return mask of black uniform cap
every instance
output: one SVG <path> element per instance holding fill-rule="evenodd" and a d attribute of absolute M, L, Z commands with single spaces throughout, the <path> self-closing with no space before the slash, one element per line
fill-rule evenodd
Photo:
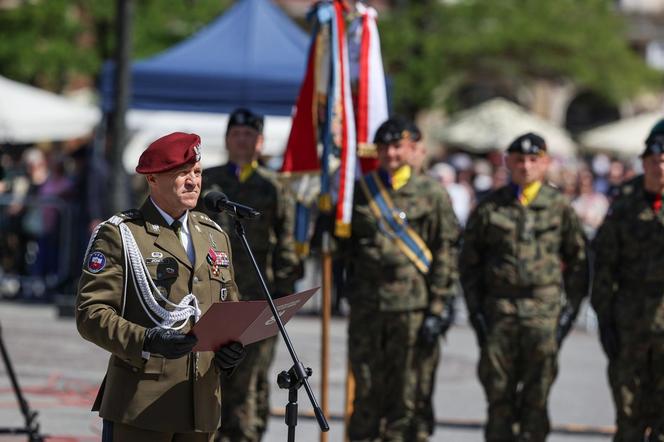
<path fill-rule="evenodd" d="M 408 123 L 404 120 L 398 117 L 391 117 L 380 125 L 375 134 L 374 139 L 374 144 L 388 144 L 395 143 L 402 139 L 410 137 L 410 132 L 408 129 Z"/>
<path fill-rule="evenodd" d="M 409 133 L 410 138 L 414 141 L 420 141 L 422 137 L 421 131 L 415 123 L 411 121 L 406 122 L 406 127 Z"/>
<path fill-rule="evenodd" d="M 518 137 L 510 144 L 507 150 L 507 153 L 516 153 L 538 155 L 546 153 L 547 147 L 545 140 L 540 136 L 531 132 L 529 132 Z"/>
<path fill-rule="evenodd" d="M 642 157 L 652 154 L 660 154 L 664 153 L 664 118 L 657 123 L 653 127 L 650 133 L 645 141 L 645 149 L 641 156 Z"/>
<path fill-rule="evenodd" d="M 252 128 L 262 134 L 263 130 L 264 120 L 263 116 L 256 114 L 245 108 L 238 108 L 233 111 L 229 117 L 227 128 L 227 132 L 234 126 L 247 126 Z"/>

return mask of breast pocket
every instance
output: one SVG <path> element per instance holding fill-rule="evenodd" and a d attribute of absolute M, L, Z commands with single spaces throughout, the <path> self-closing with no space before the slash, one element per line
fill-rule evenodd
<path fill-rule="evenodd" d="M 151 278 L 158 291 L 163 297 L 172 301 L 174 300 L 172 294 L 173 290 L 173 286 L 177 280 L 179 273 L 179 267 L 176 260 L 173 258 L 167 258 L 158 262 L 150 263 L 148 260 L 148 270 Z"/>
<path fill-rule="evenodd" d="M 223 302 L 231 299 L 233 289 L 232 284 L 231 271 L 227 268 L 220 268 L 218 272 L 214 272 L 210 269 L 210 283 L 212 302 Z"/>
<path fill-rule="evenodd" d="M 560 228 L 561 222 L 559 218 L 555 217 L 544 217 L 544 216 L 538 219 L 534 227 L 534 231 L 537 242 L 540 247 L 545 249 L 549 253 L 554 253 L 559 249 L 560 235 Z"/>
<path fill-rule="evenodd" d="M 497 212 L 492 212 L 489 216 L 486 237 L 487 244 L 495 245 L 502 245 L 511 249 L 510 245 L 515 241 L 517 226 L 515 221 L 504 214 Z"/>

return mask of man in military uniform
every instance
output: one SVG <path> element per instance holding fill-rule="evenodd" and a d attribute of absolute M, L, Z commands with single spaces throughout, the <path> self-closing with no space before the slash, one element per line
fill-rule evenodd
<path fill-rule="evenodd" d="M 348 430 L 350 441 L 403 441 L 426 440 L 429 431 L 417 428 L 415 420 L 419 370 L 423 358 L 428 358 L 430 352 L 420 352 L 418 347 L 437 345 L 437 338 L 444 334 L 451 323 L 451 310 L 453 302 L 453 283 L 456 272 L 455 249 L 458 237 L 458 225 L 448 198 L 442 188 L 429 177 L 413 174 L 410 164 L 413 145 L 406 125 L 401 119 L 389 119 L 380 126 L 375 135 L 379 169 L 366 175 L 358 182 L 354 197 L 351 239 L 339 244 L 347 265 L 347 283 L 345 287 L 350 306 L 348 351 L 356 386 L 353 408 Z"/>
<path fill-rule="evenodd" d="M 488 403 L 488 419 L 485 429 L 485 437 L 488 442 L 544 442 L 550 428 L 546 401 L 557 373 L 557 355 L 563 339 L 570 330 L 582 299 L 586 296 L 589 281 L 585 243 L 582 227 L 575 213 L 558 190 L 544 183 L 549 161 L 545 140 L 532 132 L 515 138 L 507 150 L 506 165 L 511 174 L 511 183 L 487 195 L 470 216 L 464 236 L 459 265 L 461 280 L 470 320 L 476 332 L 481 351 L 478 372 Z M 563 285 L 566 297 L 562 297 Z"/>
<path fill-rule="evenodd" d="M 295 281 L 300 275 L 300 265 L 296 254 L 293 234 L 294 216 L 294 204 L 283 186 L 278 182 L 275 174 L 257 163 L 263 141 L 263 118 L 245 109 L 237 109 L 230 115 L 226 133 L 226 146 L 228 153 L 228 164 L 203 170 L 204 194 L 212 190 L 224 192 L 230 200 L 237 201 L 256 209 L 262 214 L 259 218 L 244 222 L 247 237 L 251 245 L 257 262 L 273 298 L 292 293 Z M 269 389 L 268 371 L 274 357 L 277 337 L 268 339 L 247 346 L 247 356 L 241 367 L 232 377 L 222 379 L 224 397 L 219 438 L 225 442 L 259 442 L 265 430 L 269 416 Z M 231 235 L 231 245 L 236 252 L 233 266 L 246 276 L 238 281 L 239 295 L 242 300 L 265 300 L 260 283 L 237 235 Z M 214 214 L 214 219 L 226 230 L 234 230 L 234 221 L 227 214 Z"/>
<path fill-rule="evenodd" d="M 617 431 L 614 437 L 614 442 L 643 441 L 647 433 L 649 442 L 664 441 L 664 214 L 661 209 L 664 190 L 664 119 L 653 128 L 646 141 L 646 146 L 642 155 L 643 175 L 627 184 L 612 205 L 594 241 L 595 271 L 591 300 L 599 321 L 601 342 L 609 360 L 609 378 L 615 403 Z"/>
<path fill-rule="evenodd" d="M 103 419 L 102 442 L 153 441 L 211 441 L 219 423 L 221 393 L 219 383 L 219 374 L 232 370 L 244 357 L 244 349 L 240 343 L 233 343 L 214 352 L 191 352 L 198 339 L 188 333 L 194 322 L 214 303 L 237 299 L 229 239 L 226 233 L 206 215 L 193 211 L 200 193 L 201 171 L 198 135 L 175 132 L 154 141 L 141 156 L 136 171 L 146 177 L 151 195 L 138 210 L 130 210 L 114 216 L 97 227 L 88 246 L 76 302 L 76 320 L 79 334 L 111 353 L 106 375 L 93 407 Z"/>
<path fill-rule="evenodd" d="M 413 422 L 413 441 L 427 441 L 435 429 L 435 415 L 433 399 L 437 369 L 440 361 L 440 347 L 437 337 L 444 333 L 437 333 L 430 340 L 428 335 L 423 334 L 420 340 L 416 345 L 418 367 L 415 402 L 415 412 Z M 413 154 L 410 163 L 414 173 L 423 173 L 424 165 L 426 161 L 426 148 L 423 144 L 421 130 L 411 121 L 406 122 L 408 134 L 407 141 L 413 144 Z M 446 320 L 451 324 L 454 319 L 454 303 L 450 303 L 446 312 L 450 317 Z M 445 204 L 453 207 L 450 197 L 445 190 L 444 196 L 447 200 Z M 454 296 L 457 292 L 458 275 L 454 275 L 455 285 Z M 432 316 L 429 321 L 436 320 Z"/>

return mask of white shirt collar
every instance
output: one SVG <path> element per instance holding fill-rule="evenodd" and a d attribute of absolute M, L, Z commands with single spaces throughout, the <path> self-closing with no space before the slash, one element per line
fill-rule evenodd
<path fill-rule="evenodd" d="M 150 196 L 150 200 L 167 223 L 169 225 L 173 224 L 174 218 L 167 213 L 158 206 L 154 200 Z M 182 230 L 188 235 L 189 233 L 188 222 L 188 209 L 179 219 L 182 225 Z"/>

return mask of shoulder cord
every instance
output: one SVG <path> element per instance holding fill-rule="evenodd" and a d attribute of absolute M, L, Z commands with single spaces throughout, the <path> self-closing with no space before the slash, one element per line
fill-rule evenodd
<path fill-rule="evenodd" d="M 194 316 L 194 322 L 197 322 L 201 314 L 196 296 L 191 293 L 187 295 L 177 304 L 171 302 L 162 295 L 148 274 L 148 270 L 136 243 L 133 235 L 125 223 L 119 225 L 124 248 L 125 257 L 128 257 L 129 268 L 131 268 L 132 280 L 140 295 L 138 297 L 145 312 L 154 324 L 162 328 L 178 330 L 184 327 L 190 317 Z M 168 305 L 175 309 L 170 311 L 160 306 L 155 298 L 155 293 Z M 180 325 L 174 325 L 182 320 Z"/>
<path fill-rule="evenodd" d="M 97 235 L 103 224 L 110 223 L 119 226 L 124 250 L 125 269 L 131 269 L 132 280 L 139 293 L 139 300 L 146 314 L 155 325 L 164 328 L 178 330 L 184 327 L 189 317 L 194 316 L 194 321 L 197 322 L 201 314 L 196 296 L 191 293 L 185 296 L 179 304 L 174 304 L 164 297 L 157 288 L 152 279 L 147 277 L 148 270 L 136 243 L 133 235 L 128 227 L 124 223 L 124 219 L 116 215 L 98 225 L 92 233 L 85 255 L 86 259 Z M 161 300 L 173 307 L 174 311 L 166 310 L 157 303 L 153 293 L 157 293 Z M 125 272 L 123 293 L 126 293 L 128 276 Z M 125 303 L 123 299 L 122 315 L 124 315 Z M 174 326 L 178 321 L 183 321 L 179 326 Z M 154 314 L 162 320 L 155 319 Z"/>

